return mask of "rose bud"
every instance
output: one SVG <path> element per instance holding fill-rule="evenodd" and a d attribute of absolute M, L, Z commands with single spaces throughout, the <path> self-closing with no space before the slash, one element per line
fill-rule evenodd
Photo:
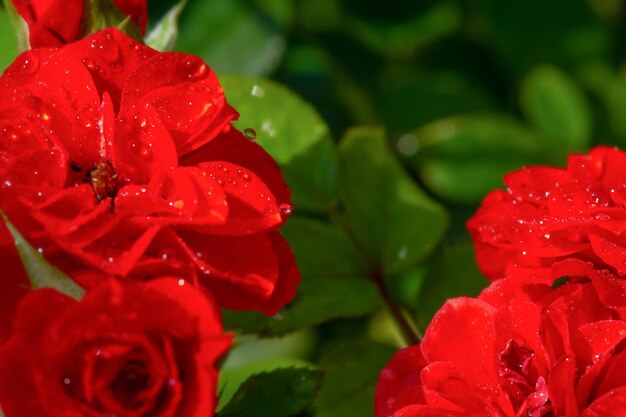
<path fill-rule="evenodd" d="M 29 43 L 31 48 L 48 47 L 58 47 L 79 40 L 88 34 L 85 23 L 90 21 L 85 18 L 86 9 L 85 0 L 10 0 L 20 17 L 24 20 L 28 28 Z M 128 16 L 141 33 L 145 34 L 148 16 L 147 11 L 147 0 L 113 0 L 114 5 L 119 9 L 120 17 Z M 118 12 L 104 9 L 109 13 Z M 105 9 L 105 2 L 101 2 Z M 87 7 L 94 7 L 93 4 Z M 96 11 L 97 14 L 103 11 Z"/>

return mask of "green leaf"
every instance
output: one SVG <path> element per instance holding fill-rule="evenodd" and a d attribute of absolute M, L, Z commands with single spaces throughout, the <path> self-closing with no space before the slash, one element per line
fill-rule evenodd
<path fill-rule="evenodd" d="M 508 117 L 493 115 L 478 115 L 447 118 L 430 124 L 401 139 L 411 139 L 413 144 L 412 149 L 416 151 L 410 159 L 410 163 L 427 187 L 439 196 L 451 202 L 469 204 L 477 204 L 492 189 L 502 187 L 502 176 L 527 164 L 547 161 L 542 151 L 542 145 L 537 137 L 520 123 Z"/>
<path fill-rule="evenodd" d="M 281 230 L 289 242 L 295 254 L 303 279 L 308 280 L 327 278 L 367 278 L 370 272 L 367 260 L 341 228 L 328 223 L 299 216 L 292 216 Z"/>
<path fill-rule="evenodd" d="M 477 267 L 472 243 L 466 237 L 465 241 L 447 245 L 434 257 L 430 260 L 417 301 L 417 317 L 419 325 L 424 329 L 430 322 L 432 317 L 441 307 L 447 299 L 462 296 L 477 296 L 489 283 Z"/>
<path fill-rule="evenodd" d="M 448 217 L 444 208 L 429 198 L 402 168 L 388 148 L 381 129 L 359 128 L 348 132 L 340 144 L 339 152 L 340 156 L 338 182 L 340 198 L 346 213 L 346 218 L 356 239 L 368 253 L 375 266 L 383 268 L 385 274 L 392 274 L 408 268 L 423 259 L 432 251 L 443 236 L 448 224 Z"/>
<path fill-rule="evenodd" d="M 86 34 L 92 34 L 109 27 L 116 27 L 129 36 L 138 41 L 143 42 L 143 37 L 135 24 L 130 21 L 130 17 L 125 15 L 118 9 L 113 0 L 87 0 L 85 3 L 85 10 L 83 16 L 83 24 Z"/>
<path fill-rule="evenodd" d="M 589 145 L 592 128 L 592 119 L 590 107 L 584 95 L 580 89 L 566 74 L 554 67 L 546 66 L 541 66 L 532 71 L 523 82 L 521 88 L 521 106 L 526 116 L 534 126 L 546 135 L 546 139 L 553 141 L 553 146 L 565 153 L 583 150 Z"/>
<path fill-rule="evenodd" d="M 0 9 L 0 62 L 1 70 L 3 70 L 11 64 L 16 55 L 20 52 L 30 49 L 29 38 L 29 31 L 27 26 L 23 19 L 18 15 L 10 0 L 3 0 L 4 7 Z"/>
<path fill-rule="evenodd" d="M 216 72 L 222 73 L 258 76 L 268 74 L 277 66 L 282 58 L 285 48 L 284 31 L 293 18 L 293 3 L 282 0 L 231 0 L 229 1 L 195 1 L 190 3 L 181 23 L 177 50 L 201 56 Z"/>
<path fill-rule="evenodd" d="M 228 359 L 224 366 L 220 371 L 220 375 L 218 383 L 218 390 L 219 402 L 217 408 L 219 410 L 229 403 L 239 387 L 249 378 L 255 374 L 263 372 L 270 372 L 280 368 L 297 367 L 302 367 L 313 368 L 312 364 L 302 359 L 291 357 L 275 357 L 275 358 L 253 361 L 237 367 L 231 368 L 227 368 Z M 232 348 L 237 350 L 237 347 Z"/>
<path fill-rule="evenodd" d="M 305 327 L 312 326 L 334 319 L 340 318 L 361 316 L 374 312 L 379 308 L 380 304 L 377 288 L 372 282 L 361 279 L 345 279 L 322 279 L 310 282 L 306 281 L 302 282 L 294 300 L 273 317 L 268 317 L 259 313 L 223 310 L 223 320 L 225 329 L 239 330 L 245 333 L 252 333 L 264 336 L 276 336 L 286 334 Z"/>
<path fill-rule="evenodd" d="M 221 417 L 256 417 L 260 415 L 265 415 L 275 417 L 292 417 L 297 415 L 311 404 L 320 387 L 323 376 L 323 372 L 314 369 L 292 367 L 279 369 L 269 372 L 260 373 L 252 376 L 241 385 L 230 401 L 219 413 Z"/>
<path fill-rule="evenodd" d="M 150 32 L 146 35 L 145 40 L 146 45 L 159 51 L 171 51 L 174 49 L 178 36 L 178 20 L 188 0 L 181 0 L 176 4 L 164 15 Z"/>
<path fill-rule="evenodd" d="M 602 92 L 607 108 L 611 127 L 620 140 L 621 146 L 626 145 L 626 68 L 622 68 L 603 88 Z"/>
<path fill-rule="evenodd" d="M 0 214 L 13 238 L 20 257 L 31 282 L 33 289 L 36 289 L 48 287 L 53 288 L 75 299 L 79 300 L 84 294 L 84 289 L 79 286 L 62 272 L 48 262 L 38 251 L 33 248 L 23 236 L 8 219 L 1 210 Z"/>
<path fill-rule="evenodd" d="M 428 9 L 412 16 L 407 20 L 402 18 L 391 20 L 381 19 L 377 17 L 357 17 L 352 14 L 347 14 L 344 25 L 347 31 L 368 46 L 378 51 L 386 56 L 391 55 L 395 57 L 402 58 L 413 53 L 413 50 L 423 45 L 450 34 L 459 28 L 462 22 L 462 12 L 459 5 L 448 2 L 441 2 Z"/>
<path fill-rule="evenodd" d="M 538 63 L 549 63 L 564 67 L 575 68 L 585 63 L 610 58 L 612 43 L 611 25 L 604 24 L 590 8 L 591 1 L 552 0 L 548 2 L 544 0 L 505 1 L 499 0 L 477 0 L 473 7 L 478 13 L 474 14 L 470 23 L 473 29 L 495 54 L 499 71 L 510 69 L 518 75 L 523 74 Z"/>
<path fill-rule="evenodd" d="M 256 140 L 274 157 L 281 167 L 288 183 L 291 187 L 296 211 L 305 211 L 324 212 L 335 199 L 335 151 L 328 127 L 313 108 L 299 97 L 281 85 L 262 79 L 231 76 L 223 76 L 219 78 L 225 91 L 227 99 L 241 114 L 240 120 L 236 122 L 236 126 L 241 129 L 253 128 L 256 133 Z"/>
<path fill-rule="evenodd" d="M 374 104 L 390 134 L 403 134 L 425 124 L 444 117 L 480 111 L 489 111 L 495 107 L 493 100 L 489 95 L 489 91 L 477 85 L 476 81 L 459 71 L 449 70 L 414 70 L 408 71 L 402 67 L 397 68 L 391 67 L 384 74 L 377 89 Z"/>
<path fill-rule="evenodd" d="M 318 411 L 315 417 L 373 417 L 373 399 L 376 385 L 380 372 L 387 364 L 396 349 L 388 345 L 363 339 L 344 342 L 329 351 L 319 362 L 320 368 L 326 371 L 326 376 L 318 397 L 316 403 Z"/>

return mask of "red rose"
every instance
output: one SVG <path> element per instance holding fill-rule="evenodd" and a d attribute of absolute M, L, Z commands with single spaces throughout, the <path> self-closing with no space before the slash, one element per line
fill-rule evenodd
<path fill-rule="evenodd" d="M 291 211 L 290 194 L 277 164 L 263 149 L 229 124 L 238 115 L 227 103 L 214 73 L 200 58 L 180 53 L 160 53 L 138 44 L 115 29 L 109 29 L 58 49 L 38 49 L 22 53 L 0 78 L 0 96 L 5 97 L 0 106 L 0 207 L 17 227 L 50 260 L 87 288 L 97 283 L 93 268 L 111 275 L 143 279 L 164 275 L 177 275 L 210 288 L 221 306 L 237 309 L 256 310 L 272 315 L 294 296 L 300 275 L 289 247 L 277 230 Z"/>
<path fill-rule="evenodd" d="M 31 48 L 46 47 L 57 47 L 81 39 L 84 35 L 84 24 L 83 20 L 84 6 L 84 0 L 11 0 L 16 10 L 28 26 L 29 34 L 29 41 Z M 133 22 L 140 30 L 143 35 L 146 29 L 147 21 L 147 0 L 114 0 L 115 4 L 125 16 L 129 16 Z"/>
<path fill-rule="evenodd" d="M 107 281 L 91 291 L 79 302 L 50 289 L 34 291 L 22 300 L 17 314 L 11 339 L 0 351 L 0 406 L 7 417 L 108 416 L 128 416 L 211 417 L 216 404 L 216 361 L 230 345 L 230 336 L 223 335 L 218 308 L 199 291 L 188 285 L 179 285 L 179 280 L 163 278 L 146 283 L 136 283 L 125 287 L 115 280 Z"/>
<path fill-rule="evenodd" d="M 544 267 L 563 259 L 574 258 L 590 262 L 602 270 L 606 269 L 615 276 L 624 276 L 626 272 L 626 209 L 626 153 L 612 148 L 600 147 L 591 151 L 589 155 L 571 155 L 566 169 L 547 167 L 529 167 L 507 175 L 504 180 L 508 190 L 494 190 L 486 197 L 477 213 L 467 224 L 474 241 L 479 266 L 490 279 L 497 279 L 503 276 L 508 267 Z"/>
<path fill-rule="evenodd" d="M 536 284 L 513 286 L 505 279 L 494 282 L 477 298 L 459 298 L 448 301 L 436 315 L 427 330 L 422 343 L 399 352 L 381 373 L 376 396 L 376 417 L 467 417 L 472 416 L 533 417 L 624 417 L 626 411 L 626 314 L 606 307 L 600 301 L 592 283 L 569 282 L 555 289 L 548 285 Z"/>

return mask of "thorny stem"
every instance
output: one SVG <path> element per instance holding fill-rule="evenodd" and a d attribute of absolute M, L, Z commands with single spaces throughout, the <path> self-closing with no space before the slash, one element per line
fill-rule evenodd
<path fill-rule="evenodd" d="M 346 233 L 366 259 L 373 272 L 370 277 L 377 287 L 378 291 L 397 326 L 400 331 L 406 345 L 414 345 L 420 343 L 421 339 L 419 330 L 415 324 L 410 320 L 398 306 L 393 299 L 387 288 L 384 272 L 370 256 L 366 249 L 362 245 L 356 237 L 350 226 L 345 220 L 335 205 L 328 206 L 328 211 L 331 217 Z"/>

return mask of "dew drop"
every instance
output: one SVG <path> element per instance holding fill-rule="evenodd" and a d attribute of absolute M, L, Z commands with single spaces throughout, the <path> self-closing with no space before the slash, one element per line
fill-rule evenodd
<path fill-rule="evenodd" d="M 381 379 L 386 382 L 392 382 L 396 381 L 398 377 L 395 371 L 388 367 L 382 370 L 380 376 Z"/>
<path fill-rule="evenodd" d="M 173 207 L 180 210 L 184 209 L 185 205 L 185 204 L 183 200 L 175 200 L 177 201 L 173 201 L 169 202 L 169 206 Z"/>
<path fill-rule="evenodd" d="M 33 74 L 37 72 L 40 66 L 40 61 L 38 56 L 34 54 L 29 54 L 23 59 L 21 67 L 26 74 Z"/>
<path fill-rule="evenodd" d="M 255 140 L 256 138 L 256 131 L 252 128 L 245 128 L 243 132 L 247 138 L 251 140 Z"/>
<path fill-rule="evenodd" d="M 184 286 L 185 284 L 185 280 L 183 279 L 179 279 L 178 281 L 178 285 L 180 286 Z"/>
<path fill-rule="evenodd" d="M 84 58 L 82 61 L 83 64 L 91 71 L 97 71 L 99 68 L 97 64 L 93 59 L 89 58 Z"/>
<path fill-rule="evenodd" d="M 251 95 L 258 97 L 262 97 L 265 95 L 265 91 L 262 87 L 258 85 L 254 85 L 252 88 L 251 93 Z"/>
<path fill-rule="evenodd" d="M 250 182 L 251 181 L 251 177 L 249 173 L 246 171 L 238 168 L 237 173 L 242 179 L 242 180 L 246 182 Z"/>
<path fill-rule="evenodd" d="M 186 62 L 186 66 L 190 67 L 190 71 L 188 74 L 188 79 L 193 80 L 199 80 L 205 77 L 208 72 L 208 67 L 205 63 L 201 62 L 197 66 L 193 66 L 194 62 L 190 60 Z"/>
<path fill-rule="evenodd" d="M 289 216 L 292 212 L 293 209 L 291 204 L 287 203 L 284 203 L 279 205 L 279 210 L 282 216 Z"/>

